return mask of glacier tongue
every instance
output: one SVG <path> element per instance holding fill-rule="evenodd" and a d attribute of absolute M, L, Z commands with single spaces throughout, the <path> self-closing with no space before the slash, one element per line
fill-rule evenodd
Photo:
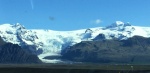
<path fill-rule="evenodd" d="M 51 56 L 55 55 L 60 56 L 61 50 L 66 48 L 67 47 L 71 46 L 82 41 L 93 41 L 94 39 L 99 40 L 104 39 L 108 39 L 117 38 L 121 40 L 127 39 L 136 35 L 147 37 L 150 37 L 150 27 L 145 27 L 133 26 L 128 23 L 126 23 L 119 21 L 117 21 L 111 25 L 107 27 L 101 27 L 85 29 L 80 30 L 68 31 L 57 31 L 49 30 L 29 29 L 25 29 L 25 27 L 18 23 L 13 25 L 9 24 L 4 24 L 0 25 L 0 35 L 3 39 L 4 41 L 9 42 L 16 44 L 18 44 L 23 47 L 26 48 L 27 48 L 33 52 L 33 53 L 37 54 L 40 59 L 44 62 L 49 63 L 47 62 L 52 62 L 57 63 L 55 62 L 60 62 L 60 60 L 54 59 L 53 60 L 43 59 L 43 58 L 47 56 Z"/>

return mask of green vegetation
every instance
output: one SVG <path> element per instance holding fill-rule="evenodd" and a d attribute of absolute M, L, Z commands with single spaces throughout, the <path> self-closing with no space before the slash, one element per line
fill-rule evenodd
<path fill-rule="evenodd" d="M 3 64 L 1 65 L 0 66 L 0 73 L 149 73 L 150 67 L 149 65 L 102 65 L 96 64 L 98 65 L 94 64 L 5 64 L 5 65 Z"/>

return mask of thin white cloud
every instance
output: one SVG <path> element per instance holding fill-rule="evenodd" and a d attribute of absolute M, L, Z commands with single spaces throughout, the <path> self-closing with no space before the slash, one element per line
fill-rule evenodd
<path fill-rule="evenodd" d="M 98 24 L 102 23 L 102 20 L 101 19 L 97 19 L 90 22 L 93 24 Z"/>
<path fill-rule="evenodd" d="M 103 21 L 102 20 L 98 19 L 94 22 L 97 24 L 99 24 Z"/>

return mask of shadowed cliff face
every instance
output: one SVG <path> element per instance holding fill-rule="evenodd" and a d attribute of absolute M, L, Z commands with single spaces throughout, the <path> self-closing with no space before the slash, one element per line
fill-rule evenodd
<path fill-rule="evenodd" d="M 0 46 L 4 44 L 5 44 L 5 43 L 1 37 L 0 35 Z"/>
<path fill-rule="evenodd" d="M 110 40 L 94 41 L 84 41 L 68 48 L 64 49 L 61 54 L 62 54 L 62 59 L 65 59 L 73 61 L 86 62 L 109 63 L 149 63 L 150 61 L 150 38 L 146 38 L 138 36 L 135 36 L 126 40 Z"/>
<path fill-rule="evenodd" d="M 0 63 L 14 63 L 12 64 L 16 63 L 14 64 L 19 63 L 42 63 L 37 56 L 27 52 L 25 49 L 23 49 L 18 45 L 10 43 L 6 43 L 8 44 L 5 44 L 1 46 L 0 47 Z"/>

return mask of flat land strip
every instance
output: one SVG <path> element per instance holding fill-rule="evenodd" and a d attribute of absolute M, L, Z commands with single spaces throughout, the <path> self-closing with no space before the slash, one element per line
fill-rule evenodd
<path fill-rule="evenodd" d="M 99 65 L 93 64 L 95 65 L 81 64 L 0 64 L 0 73 L 150 73 L 150 65 Z"/>

